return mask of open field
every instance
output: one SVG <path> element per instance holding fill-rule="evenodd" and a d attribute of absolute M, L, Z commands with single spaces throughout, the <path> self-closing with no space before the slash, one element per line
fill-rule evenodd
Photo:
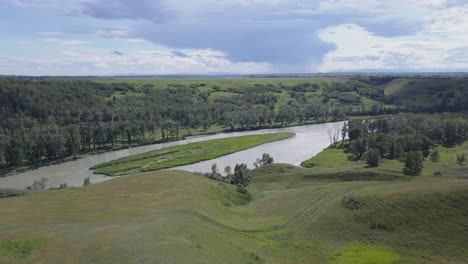
<path fill-rule="evenodd" d="M 5 213 L 0 222 L 0 263 L 152 263 L 156 262 L 175 263 L 433 263 L 465 263 L 468 259 L 468 225 L 468 179 L 462 176 L 467 172 L 466 165 L 448 171 L 442 177 L 430 175 L 433 168 L 427 165 L 422 176 L 413 177 L 401 176 L 400 167 L 386 164 L 367 178 L 356 177 L 366 170 L 358 161 L 354 167 L 346 163 L 340 166 L 343 156 L 333 154 L 334 149 L 329 149 L 310 161 L 314 168 L 301 168 L 283 164 L 275 164 L 252 171 L 252 183 L 247 187 L 253 198 L 249 201 L 232 186 L 214 181 L 188 172 L 174 171 L 149 172 L 77 189 L 30 193 L 26 196 L 0 199 L 0 210 Z M 342 204 L 342 197 L 351 195 L 363 201 L 358 209 L 347 209 Z M 464 152 L 468 149 L 466 144 L 444 152 L 441 163 L 452 162 L 454 153 Z M 325 157 L 332 154 L 337 158 L 332 162 Z M 345 179 L 331 175 L 346 175 Z"/>
<path fill-rule="evenodd" d="M 246 136 L 213 140 L 166 148 L 149 152 L 120 159 L 95 166 L 91 169 L 96 169 L 95 174 L 105 174 L 110 176 L 114 176 L 128 174 L 136 172 L 152 171 L 195 163 L 201 161 L 208 160 L 271 142 L 286 139 L 294 136 L 294 133 L 274 133 L 269 134 Z"/>

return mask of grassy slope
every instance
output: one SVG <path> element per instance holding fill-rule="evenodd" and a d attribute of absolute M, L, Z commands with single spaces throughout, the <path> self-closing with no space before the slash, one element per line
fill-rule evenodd
<path fill-rule="evenodd" d="M 431 106 L 440 102 L 442 96 L 446 93 L 452 92 L 459 96 L 466 96 L 467 87 L 466 84 L 466 79 L 462 78 L 441 78 L 437 79 L 431 78 L 413 78 L 409 79 L 396 79 L 382 86 L 386 96 L 400 98 L 400 102 L 404 105 L 413 106 Z"/>
<path fill-rule="evenodd" d="M 219 139 L 194 143 L 161 149 L 127 157 L 95 166 L 91 169 L 97 169 L 94 173 L 101 174 L 105 174 L 111 176 L 121 175 L 139 171 L 152 171 L 195 163 L 200 161 L 213 159 L 222 156 L 250 148 L 270 142 L 286 139 L 294 136 L 294 133 L 273 133 L 271 134 L 256 135 Z"/>
<path fill-rule="evenodd" d="M 236 192 L 233 186 L 218 183 L 190 173 L 177 171 L 165 171 L 146 173 L 131 177 L 125 177 L 79 189 L 32 193 L 25 196 L 0 200 L 0 210 L 4 213 L 0 221 L 0 241 L 48 241 L 32 252 L 26 260 L 0 254 L 0 263 L 123 263 L 298 263 L 394 263 L 398 260 L 402 263 L 462 263 L 468 261 L 468 220 L 468 179 L 456 177 L 434 177 L 429 175 L 402 180 L 382 181 L 339 181 L 339 177 L 324 181 L 320 176 L 331 162 L 338 167 L 343 156 L 333 155 L 334 161 L 325 158 L 329 150 L 316 157 L 314 168 L 309 169 L 280 164 L 276 164 L 253 171 L 253 181 L 248 187 L 254 199 L 246 205 L 244 198 Z M 340 204 L 341 197 L 349 193 L 362 197 L 366 204 L 359 210 L 344 209 Z M 467 151 L 467 145 L 458 147 L 455 151 Z M 448 161 L 453 154 L 447 153 L 441 156 Z M 362 169 L 350 167 L 349 172 Z M 454 172 L 466 171 L 466 166 Z"/>
<path fill-rule="evenodd" d="M 124 82 L 129 83 L 137 87 L 142 92 L 145 85 L 149 84 L 153 85 L 156 89 L 162 89 L 177 85 L 183 85 L 188 87 L 195 84 L 206 84 L 197 88 L 202 92 L 209 93 L 209 100 L 213 101 L 219 96 L 230 97 L 239 95 L 239 91 L 254 87 L 259 84 L 264 85 L 272 85 L 280 88 L 280 84 L 290 86 L 306 83 L 319 84 L 341 82 L 347 82 L 351 78 L 343 77 L 315 77 L 313 78 L 122 78 L 110 78 L 94 79 L 94 81 L 106 83 L 115 83 Z M 285 105 L 292 99 L 290 93 L 285 89 L 280 93 L 272 93 L 278 97 L 278 101 L 275 105 L 276 110 Z M 304 93 L 310 98 L 316 98 L 319 103 L 323 95 L 321 89 L 316 92 L 310 92 Z M 362 96 L 363 105 L 368 109 L 374 104 L 380 104 L 370 98 Z M 114 94 L 119 97 L 124 96 L 119 91 Z M 125 95 L 135 95 L 138 93 L 129 92 Z M 213 87 L 219 86 L 219 90 Z M 357 108 L 359 106 L 353 106 Z"/>
<path fill-rule="evenodd" d="M 301 166 L 308 168 L 314 168 L 314 172 L 325 172 L 330 171 L 332 172 L 344 170 L 344 171 L 375 172 L 381 174 L 398 176 L 403 171 L 404 163 L 396 160 L 382 160 L 378 168 L 366 168 L 365 161 L 348 161 L 348 155 L 340 148 L 329 148 L 314 157 L 302 163 Z M 468 141 L 463 144 L 452 148 L 447 148 L 440 146 L 435 147 L 439 150 L 441 158 L 439 162 L 432 162 L 426 159 L 422 172 L 422 176 L 431 176 L 438 172 L 445 176 L 451 176 L 468 177 L 468 171 L 462 166 L 456 163 L 457 154 L 463 154 L 468 155 Z"/>

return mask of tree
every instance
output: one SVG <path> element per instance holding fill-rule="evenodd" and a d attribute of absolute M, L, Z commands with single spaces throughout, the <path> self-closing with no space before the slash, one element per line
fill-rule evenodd
<path fill-rule="evenodd" d="M 460 154 L 462 155 L 457 155 L 457 164 L 462 165 L 464 165 L 464 163 L 466 159 L 465 154 Z"/>
<path fill-rule="evenodd" d="M 350 130 L 349 131 L 349 138 L 350 140 L 354 140 L 360 137 L 360 136 L 362 132 L 360 128 L 354 128 Z"/>
<path fill-rule="evenodd" d="M 440 161 L 440 155 L 438 150 L 437 149 L 433 149 L 430 153 L 429 159 L 430 157 L 431 162 L 436 162 Z"/>
<path fill-rule="evenodd" d="M 91 184 L 90 177 L 86 177 L 84 180 L 83 186 L 86 186 Z"/>
<path fill-rule="evenodd" d="M 250 183 L 251 177 L 249 174 L 249 169 L 247 168 L 247 164 L 236 164 L 235 168 L 234 169 L 234 174 L 233 183 L 236 185 L 241 185 L 245 187 L 246 186 Z"/>
<path fill-rule="evenodd" d="M 39 180 L 35 180 L 31 186 L 30 185 L 30 189 L 37 190 L 44 190 L 46 187 L 48 180 L 48 179 L 44 177 Z"/>
<path fill-rule="evenodd" d="M 230 166 L 226 166 L 224 169 L 224 171 L 226 175 L 226 177 L 229 183 L 231 183 L 232 179 L 231 180 L 232 175 L 231 168 Z"/>
<path fill-rule="evenodd" d="M 380 162 L 380 153 L 379 149 L 373 148 L 366 152 L 365 156 L 366 162 L 366 163 L 368 166 L 369 167 L 378 167 Z"/>
<path fill-rule="evenodd" d="M 211 168 L 211 173 L 208 174 L 208 176 L 211 180 L 212 179 L 220 181 L 222 180 L 222 175 L 220 174 L 216 163 L 214 163 Z"/>
<path fill-rule="evenodd" d="M 357 138 L 359 139 L 352 140 L 349 146 L 350 153 L 353 154 L 354 157 L 358 159 L 361 159 L 365 153 L 367 148 L 367 142 L 366 138 Z"/>
<path fill-rule="evenodd" d="M 24 156 L 23 147 L 24 147 L 21 138 L 16 133 L 11 139 L 8 145 L 7 144 L 6 157 L 6 161 L 11 164 L 15 166 L 20 165 L 22 164 Z"/>
<path fill-rule="evenodd" d="M 273 157 L 269 156 L 271 155 L 267 153 L 263 153 L 262 158 L 257 158 L 256 162 L 254 162 L 254 165 L 257 169 L 257 167 L 261 167 L 272 164 L 274 161 Z"/>
<path fill-rule="evenodd" d="M 344 122 L 344 124 L 341 131 L 342 141 L 342 145 L 344 144 L 346 137 L 348 134 L 348 126 L 347 122 Z"/>
<path fill-rule="evenodd" d="M 419 151 L 412 151 L 405 154 L 405 164 L 404 171 L 403 171 L 405 175 L 411 175 L 413 176 L 420 175 L 422 171 L 423 165 L 423 156 L 421 152 Z"/>

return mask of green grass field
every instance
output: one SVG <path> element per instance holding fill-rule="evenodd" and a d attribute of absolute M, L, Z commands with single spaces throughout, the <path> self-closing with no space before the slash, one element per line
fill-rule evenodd
<path fill-rule="evenodd" d="M 249 201 L 236 191 L 234 186 L 210 180 L 195 174 L 179 171 L 147 172 L 81 188 L 29 193 L 25 196 L 0 199 L 0 210 L 4 213 L 0 219 L 0 263 L 268 263 L 425 263 L 466 263 L 468 259 L 468 182 L 466 165 L 457 167 L 452 163 L 455 153 L 467 153 L 468 144 L 451 149 L 441 149 L 442 159 L 435 169 L 426 161 L 423 175 L 416 177 L 401 177 L 400 163 L 385 163 L 368 176 L 362 163 L 350 164 L 338 149 L 328 149 L 306 163 L 312 168 L 302 168 L 284 164 L 275 164 L 252 171 L 252 183 L 247 187 L 253 198 Z M 361 208 L 352 210 L 342 206 L 342 198 L 349 195 L 360 198 L 363 202 Z M 431 171 L 444 166 L 448 169 L 440 176 L 432 176 Z"/>
<path fill-rule="evenodd" d="M 153 171 L 168 168 L 195 163 L 201 161 L 212 159 L 274 141 L 283 140 L 294 136 L 294 133 L 274 133 L 270 134 L 256 135 L 219 139 L 166 148 L 148 152 L 141 154 L 127 157 L 98 165 L 91 169 L 96 169 L 95 174 L 103 174 L 111 176 L 116 176 L 138 172 Z"/>

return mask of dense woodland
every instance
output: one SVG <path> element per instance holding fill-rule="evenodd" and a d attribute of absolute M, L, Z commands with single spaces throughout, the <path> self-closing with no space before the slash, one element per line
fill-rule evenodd
<path fill-rule="evenodd" d="M 266 82 L 251 80 L 246 84 L 224 87 L 222 82 L 199 79 L 167 82 L 162 86 L 149 80 L 136 83 L 123 79 L 108 81 L 92 79 L 13 78 L 13 77 L 0 78 L 0 167 L 11 167 L 66 158 L 93 151 L 176 139 L 194 130 L 207 129 L 215 125 L 223 127 L 227 130 L 243 130 L 264 127 L 277 127 L 307 123 L 340 120 L 353 115 L 372 115 L 393 114 L 401 112 L 425 112 L 466 111 L 468 107 L 468 92 L 467 79 L 460 78 L 431 80 L 427 90 L 420 86 L 418 93 L 406 94 L 428 80 L 405 81 L 407 89 L 387 94 L 386 85 L 396 81 L 396 77 L 362 77 L 339 79 L 284 81 L 280 79 Z M 404 138 L 397 141 L 425 142 L 427 137 L 432 142 L 452 143 L 443 141 L 439 134 L 448 134 L 447 130 L 452 124 L 439 119 L 422 127 L 411 136 L 421 138 Z M 398 132 L 405 127 L 397 127 L 390 119 L 374 124 L 380 129 L 383 122 L 389 131 Z M 400 154 L 399 145 L 395 145 L 396 151 L 382 150 L 380 155 L 398 158 Z M 462 130 L 466 137 L 466 121 Z M 461 132 L 456 130 L 456 142 Z M 363 154 L 359 151 L 355 153 L 359 158 Z M 417 103 L 419 98 L 423 98 L 423 103 Z M 390 137 L 389 142 L 398 140 Z M 458 130 L 458 121 L 454 121 Z M 449 81 L 451 86 L 444 85 Z M 426 134 L 434 130 L 433 134 Z"/>

